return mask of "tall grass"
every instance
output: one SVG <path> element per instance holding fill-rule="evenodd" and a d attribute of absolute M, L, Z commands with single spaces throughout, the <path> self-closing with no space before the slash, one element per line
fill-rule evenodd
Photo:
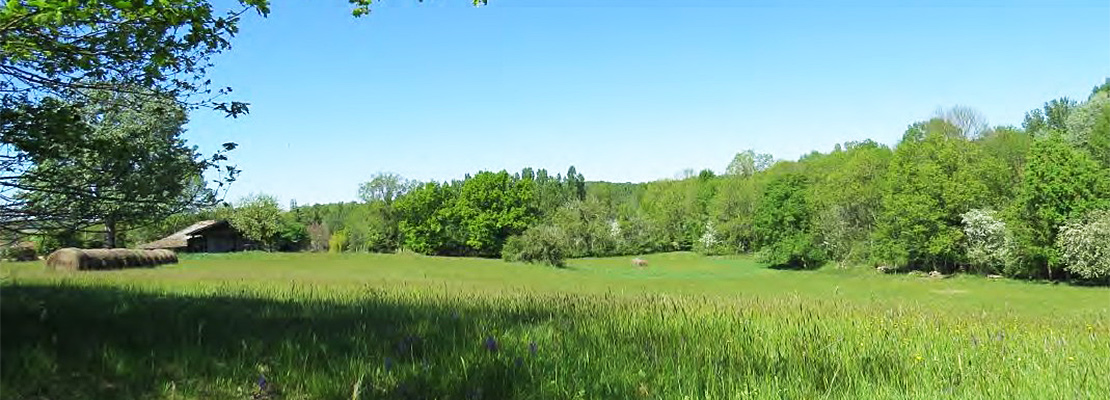
<path fill-rule="evenodd" d="M 632 270 L 624 259 L 574 260 L 567 271 L 481 260 L 359 255 L 250 255 L 187 261 L 180 266 L 150 270 L 57 274 L 4 265 L 0 370 L 2 398 L 279 398 L 283 399 L 420 398 L 506 399 L 511 398 L 952 398 L 1105 398 L 1110 391 L 1109 290 L 1097 288 L 1056 287 L 968 278 L 928 280 L 835 270 L 800 273 L 766 270 L 742 258 L 703 258 L 686 254 L 656 255 L 647 271 Z"/>

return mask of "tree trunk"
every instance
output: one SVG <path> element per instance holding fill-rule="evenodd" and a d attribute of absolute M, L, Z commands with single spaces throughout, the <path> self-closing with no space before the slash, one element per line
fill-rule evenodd
<path fill-rule="evenodd" d="M 112 248 L 116 248 L 117 230 L 116 221 L 109 220 L 105 222 L 105 228 L 106 232 L 105 243 L 105 247 L 110 249 Z"/>

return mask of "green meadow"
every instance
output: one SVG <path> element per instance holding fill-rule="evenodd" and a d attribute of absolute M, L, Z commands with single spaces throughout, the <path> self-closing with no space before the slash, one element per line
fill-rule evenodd
<path fill-rule="evenodd" d="M 176 265 L 147 269 L 69 272 L 46 271 L 41 263 L 3 263 L 1 294 L 0 398 L 9 399 L 702 399 L 781 398 L 1107 398 L 1110 383 L 1110 289 L 1033 283 L 968 276 L 940 278 L 880 274 L 870 269 L 826 267 L 815 271 L 773 270 L 745 256 L 705 257 L 689 253 L 652 254 L 647 268 L 632 268 L 628 257 L 570 260 L 564 269 L 483 259 L 429 257 L 416 255 L 245 253 L 193 256 Z"/>

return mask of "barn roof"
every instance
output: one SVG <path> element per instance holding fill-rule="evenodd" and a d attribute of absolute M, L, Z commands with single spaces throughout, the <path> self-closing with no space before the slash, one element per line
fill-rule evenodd
<path fill-rule="evenodd" d="M 205 220 L 193 224 L 164 238 L 137 246 L 142 249 L 167 249 L 184 248 L 188 246 L 188 240 L 193 237 L 203 233 L 206 230 L 227 224 L 226 220 Z"/>

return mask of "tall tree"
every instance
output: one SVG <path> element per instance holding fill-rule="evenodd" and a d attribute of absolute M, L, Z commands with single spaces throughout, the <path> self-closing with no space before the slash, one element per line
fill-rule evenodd
<path fill-rule="evenodd" d="M 259 242 L 268 250 L 274 250 L 279 241 L 283 223 L 282 212 L 277 201 L 272 195 L 258 194 L 242 198 L 232 212 L 230 218 L 231 225 L 249 239 Z"/>
<path fill-rule="evenodd" d="M 1055 99 L 1048 102 L 1040 109 L 1035 109 L 1026 113 L 1023 123 L 1023 129 L 1031 135 L 1035 137 L 1042 137 L 1054 132 L 1064 134 L 1067 129 L 1067 120 L 1072 111 L 1077 107 L 1077 103 L 1073 100 L 1065 97 L 1059 99 Z"/>
<path fill-rule="evenodd" d="M 1054 246 L 1061 225 L 1071 218 L 1076 218 L 1093 209 L 1110 207 L 1110 174 L 1083 152 L 1074 149 L 1068 145 L 1061 134 L 1056 133 L 1035 142 L 1030 152 L 1030 157 L 1024 172 L 1024 180 L 1017 199 L 1010 211 L 1010 219 L 1020 222 L 1014 228 L 1025 259 L 1019 270 L 1011 271 L 1012 275 L 1055 278 L 1055 274 L 1062 266 L 1059 253 Z"/>
<path fill-rule="evenodd" d="M 398 227 L 402 234 L 403 245 L 406 249 L 425 254 L 460 254 L 466 240 L 457 215 L 453 211 L 453 205 L 457 197 L 457 190 L 450 185 L 443 185 L 433 182 L 429 182 L 412 190 L 397 200 L 394 205 L 399 219 Z"/>
<path fill-rule="evenodd" d="M 477 255 L 485 257 L 499 257 L 506 239 L 511 236 L 520 234 L 538 218 L 538 211 L 534 207 L 534 182 L 525 180 L 514 180 L 505 170 L 497 173 L 489 172 L 481 172 L 463 183 L 456 203 L 453 208 L 453 212 L 458 215 L 467 233 L 465 244 Z"/>
<path fill-rule="evenodd" d="M 698 195 L 699 181 L 694 178 L 679 180 L 664 180 L 648 183 L 641 202 L 643 215 L 653 227 L 648 231 L 655 235 L 652 239 L 658 249 L 664 251 L 690 250 L 695 242 L 703 233 L 705 223 L 708 219 L 699 208 Z"/>
<path fill-rule="evenodd" d="M 947 109 L 940 109 L 935 113 L 934 118 L 938 118 L 947 122 L 957 128 L 966 138 L 973 139 L 981 138 L 989 132 L 989 125 L 985 117 L 978 111 L 970 107 L 957 105 Z"/>
<path fill-rule="evenodd" d="M 771 180 L 754 216 L 753 230 L 758 240 L 762 260 L 776 266 L 798 267 L 807 268 L 819 266 L 826 256 L 817 246 L 810 225 L 813 218 L 811 203 L 807 195 L 808 180 L 803 174 L 789 173 Z"/>
<path fill-rule="evenodd" d="M 18 197 L 28 190 L 19 183 L 28 181 L 23 175 L 44 160 L 64 160 L 67 153 L 58 149 L 112 153 L 118 147 L 127 147 L 122 140 L 104 143 L 85 141 L 81 132 L 88 129 L 72 107 L 83 102 L 88 91 L 107 91 L 130 94 L 139 97 L 128 106 L 139 110 L 148 98 L 159 100 L 168 98 L 189 110 L 208 108 L 234 117 L 248 113 L 248 103 L 223 99 L 232 91 L 229 87 L 215 88 L 207 75 L 215 56 L 229 49 L 243 17 L 251 12 L 265 17 L 270 11 L 269 0 L 242 0 L 218 3 L 206 0 L 115 1 L 14 0 L 5 3 L 0 10 L 0 186 L 0 230 L 22 231 L 41 221 L 61 218 L 43 209 L 29 211 Z M 99 195 L 84 184 L 70 187 L 50 187 L 53 191 L 65 190 L 70 197 L 92 202 Z M 359 17 L 368 13 L 372 0 L 348 0 L 353 6 L 352 14 Z M 220 178 L 221 185 L 234 181 L 234 167 L 227 166 L 229 174 Z M 225 161 L 225 155 L 215 154 L 212 161 Z"/>
<path fill-rule="evenodd" d="M 91 90 L 82 93 L 88 102 L 74 109 L 87 128 L 78 131 L 85 145 L 57 150 L 57 154 L 37 160 L 11 185 L 21 190 L 13 204 L 19 204 L 29 217 L 33 216 L 34 227 L 47 231 L 57 229 L 74 230 L 96 225 L 104 227 L 106 247 L 117 247 L 117 234 L 121 225 L 135 226 L 162 219 L 170 215 L 214 205 L 217 194 L 206 187 L 202 175 L 214 162 L 209 159 L 205 159 L 182 139 L 186 118 L 185 109 L 171 99 L 148 97 L 115 91 Z"/>
<path fill-rule="evenodd" d="M 718 189 L 709 206 L 709 211 L 720 240 L 727 249 L 737 252 L 750 251 L 755 247 L 755 240 L 752 226 L 755 213 L 762 190 L 762 181 L 755 178 L 736 175 L 725 175 L 718 184 Z"/>
<path fill-rule="evenodd" d="M 602 204 L 595 198 L 591 198 L 584 201 L 574 200 L 561 207 L 552 217 L 551 221 L 553 225 L 561 229 L 565 236 L 567 247 L 567 255 L 571 257 L 600 256 L 612 254 L 615 250 L 616 244 L 616 239 L 612 233 L 610 221 L 605 214 Z"/>
<path fill-rule="evenodd" d="M 982 181 L 978 161 L 983 159 L 977 148 L 964 138 L 959 128 L 943 120 L 934 119 L 910 126 L 895 151 L 888 170 L 882 202 L 882 210 L 875 235 L 877 260 L 901 266 L 951 271 L 962 265 L 962 249 L 963 234 L 959 216 L 985 201 L 990 191 Z"/>
<path fill-rule="evenodd" d="M 385 251 L 395 249 L 400 243 L 400 233 L 393 204 L 396 199 L 418 185 L 417 182 L 407 180 L 399 175 L 391 173 L 376 173 L 369 182 L 361 183 L 359 190 L 359 196 L 366 204 L 361 208 L 367 215 L 363 217 L 364 222 L 348 230 L 350 245 L 360 250 Z"/>
<path fill-rule="evenodd" d="M 976 142 L 981 149 L 986 158 L 981 161 L 992 165 L 984 173 L 997 208 L 1002 208 L 1004 203 L 1012 201 L 1016 196 L 1016 191 L 1020 187 L 1027 157 L 1033 142 L 1032 136 L 1024 130 L 1011 127 L 998 127 L 991 130 L 987 135 Z"/>
<path fill-rule="evenodd" d="M 773 163 L 773 156 L 769 154 L 757 153 L 750 149 L 737 153 L 726 169 L 726 173 L 732 175 L 751 176 L 758 172 L 768 169 Z"/>
<path fill-rule="evenodd" d="M 1110 90 L 1099 87 L 1091 95 L 1088 100 L 1076 107 L 1068 116 L 1066 120 L 1064 136 L 1071 145 L 1086 152 L 1093 158 L 1105 166 L 1110 168 Z"/>
<path fill-rule="evenodd" d="M 876 227 L 881 207 L 883 186 L 887 169 L 893 153 L 889 148 L 869 140 L 862 142 L 850 142 L 827 156 L 817 160 L 807 167 L 815 219 L 813 228 L 825 250 L 834 258 L 840 260 L 857 260 L 867 258 L 870 247 L 870 236 Z"/>
<path fill-rule="evenodd" d="M 234 116 L 247 112 L 247 104 L 219 99 L 231 89 L 212 89 L 206 75 L 213 56 L 229 48 L 231 38 L 236 34 L 241 16 L 252 11 L 266 16 L 269 10 L 267 0 L 243 0 L 222 16 L 208 1 L 170 0 L 157 2 L 44 0 L 40 1 L 8 1 L 0 10 L 0 158 L 0 229 L 21 230 L 46 221 L 69 219 L 69 211 L 27 207 L 22 194 L 31 191 L 64 192 L 71 201 L 94 204 L 103 199 L 96 182 L 58 181 L 43 178 L 42 168 L 49 164 L 64 164 L 75 155 L 99 154 L 121 163 L 132 147 L 127 136 L 88 138 L 91 130 L 80 109 L 86 104 L 95 104 L 108 91 L 116 106 L 141 113 L 149 102 L 161 103 L 167 99 L 186 109 L 213 108 Z M 139 206 L 152 200 L 142 195 L 131 199 L 117 197 L 115 201 Z M 146 143 L 158 147 L 177 146 L 179 138 L 173 137 L 165 143 Z M 218 154 L 211 161 L 225 161 L 225 156 Z M 235 179 L 225 176 L 223 184 Z"/>
<path fill-rule="evenodd" d="M 574 166 L 570 166 L 567 175 L 566 182 L 569 195 L 567 200 L 578 200 L 580 201 L 585 200 L 586 193 L 585 180 L 584 176 L 580 173 L 578 173 Z"/>
<path fill-rule="evenodd" d="M 404 179 L 402 176 L 393 173 L 379 172 L 372 176 L 371 180 L 360 184 L 358 195 L 361 200 L 365 202 L 381 201 L 390 206 L 396 198 L 402 195 L 413 187 L 418 183 Z"/>

